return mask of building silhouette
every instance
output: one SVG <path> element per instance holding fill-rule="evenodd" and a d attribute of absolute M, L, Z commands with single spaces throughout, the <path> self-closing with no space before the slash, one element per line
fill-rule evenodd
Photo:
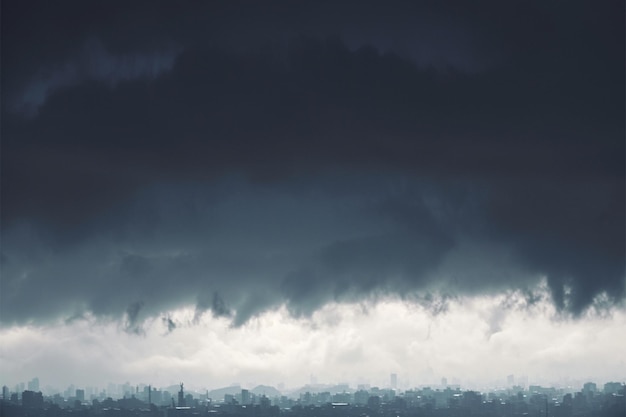
<path fill-rule="evenodd" d="M 24 390 L 22 394 L 22 404 L 24 408 L 36 408 L 38 409 L 43 408 L 44 404 L 43 396 L 41 392 L 36 392 L 28 390 Z"/>
<path fill-rule="evenodd" d="M 40 387 L 39 380 L 36 376 L 35 378 L 28 382 L 28 389 L 29 391 L 33 391 L 35 392 L 40 391 Z"/>
<path fill-rule="evenodd" d="M 180 390 L 178 393 L 178 407 L 185 407 L 186 405 L 184 393 L 184 389 L 183 388 L 184 385 L 181 381 L 180 386 Z"/>

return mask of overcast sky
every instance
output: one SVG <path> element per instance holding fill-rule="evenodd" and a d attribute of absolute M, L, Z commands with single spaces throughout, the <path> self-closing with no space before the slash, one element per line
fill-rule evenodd
<path fill-rule="evenodd" d="M 626 379 L 626 367 L 619 348 L 626 344 L 624 2 L 586 1 L 245 2 L 58 2 L 14 0 L 2 3 L 2 84 L 0 362 L 2 383 L 12 385 L 39 375 L 43 385 L 88 384 L 103 386 L 108 380 L 167 384 L 184 380 L 199 386 L 218 387 L 234 382 L 300 385 L 314 375 L 321 381 L 369 381 L 383 386 L 393 371 L 407 387 L 454 377 L 468 384 L 487 384 L 513 373 L 545 381 L 565 378 Z"/>

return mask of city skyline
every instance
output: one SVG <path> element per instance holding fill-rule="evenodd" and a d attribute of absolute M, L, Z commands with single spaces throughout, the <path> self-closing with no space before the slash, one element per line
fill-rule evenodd
<path fill-rule="evenodd" d="M 151 391 L 169 392 L 173 396 L 180 392 L 190 393 L 204 397 L 217 403 L 229 401 L 225 398 L 236 397 L 239 404 L 253 402 L 263 396 L 270 398 L 285 397 L 292 399 L 301 398 L 303 394 L 355 394 L 361 391 L 367 391 L 380 396 L 391 393 L 397 395 L 418 390 L 433 390 L 440 391 L 449 390 L 466 392 L 471 391 L 485 394 L 494 393 L 503 393 L 532 392 L 546 390 L 559 391 L 565 393 L 577 392 L 591 389 L 596 392 L 607 391 L 611 393 L 617 393 L 626 386 L 624 381 L 572 380 L 543 384 L 531 381 L 525 376 L 506 375 L 494 382 L 492 386 L 479 388 L 466 386 L 454 377 L 451 382 L 445 377 L 434 383 L 409 384 L 405 378 L 403 386 L 394 386 L 394 381 L 398 375 L 393 373 L 387 376 L 388 382 L 380 384 L 372 384 L 362 378 L 356 378 L 354 383 L 349 381 L 328 383 L 320 382 L 312 375 L 309 382 L 302 385 L 288 387 L 281 383 L 277 386 L 253 383 L 243 384 L 236 382 L 223 386 L 199 385 L 187 385 L 183 382 L 174 382 L 161 386 L 143 382 L 132 383 L 128 381 L 115 383 L 111 381 L 94 385 L 76 385 L 72 383 L 65 388 L 42 383 L 39 377 L 10 386 L 2 384 L 2 399 L 8 400 L 11 394 L 20 394 L 25 391 L 41 393 L 47 398 L 56 396 L 66 399 L 79 396 L 82 403 L 89 403 L 90 397 L 119 399 L 135 397 L 141 397 L 142 401 L 149 399 L 147 393 Z"/>
<path fill-rule="evenodd" d="M 546 383 L 563 380 L 623 381 L 626 377 L 626 154 L 624 1 L 559 0 L 311 1 L 111 2 L 3 0 L 2 4 L 0 281 L 0 383 L 38 378 L 56 384 L 94 385 L 98 381 L 142 381 L 159 386 L 183 380 L 191 386 L 209 380 L 221 387 L 236 381 L 302 386 L 312 375 L 320 381 L 385 380 L 397 373 L 397 386 L 455 378 L 477 388 L 511 374 Z"/>
<path fill-rule="evenodd" d="M 488 414 L 494 416 L 557 416 L 561 417 L 580 416 L 621 416 L 626 408 L 624 383 L 610 382 L 600 385 L 589 381 L 578 387 L 544 387 L 532 384 L 527 387 L 516 385 L 514 375 L 507 376 L 508 387 L 480 391 L 463 389 L 458 385 L 449 385 L 444 377 L 440 385 L 399 390 L 395 389 L 397 374 L 390 374 L 389 387 L 381 388 L 362 384 L 355 388 L 345 384 L 332 386 L 308 385 L 296 390 L 282 392 L 271 386 L 259 386 L 249 389 L 233 386 L 212 390 L 187 390 L 183 382 L 161 389 L 150 385 L 108 384 L 106 389 L 68 387 L 65 391 L 45 394 L 35 390 L 39 383 L 37 377 L 28 383 L 28 391 L 17 385 L 13 392 L 3 385 L 0 401 L 0 412 L 9 416 L 27 414 L 32 416 L 85 414 L 148 415 L 160 416 L 183 415 L 267 415 L 271 416 L 288 415 L 299 416 L 314 413 L 318 415 L 351 415 L 355 412 L 368 412 L 386 416 L 407 414 L 448 416 Z"/>

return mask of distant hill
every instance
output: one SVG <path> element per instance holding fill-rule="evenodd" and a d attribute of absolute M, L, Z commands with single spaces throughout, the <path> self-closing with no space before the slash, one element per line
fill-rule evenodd
<path fill-rule="evenodd" d="M 215 401 L 223 400 L 225 395 L 233 395 L 241 393 L 241 385 L 235 385 L 227 387 L 220 388 L 209 391 L 209 397 Z"/>
<path fill-rule="evenodd" d="M 164 390 L 162 391 L 167 391 L 172 395 L 176 393 L 180 390 L 180 385 L 171 385 L 162 389 Z"/>
<path fill-rule="evenodd" d="M 281 392 L 274 387 L 270 386 L 263 385 L 259 385 L 251 390 L 249 390 L 253 393 L 258 396 L 265 395 L 266 397 L 270 397 L 270 398 L 278 396 L 280 397 L 282 395 Z"/>
<path fill-rule="evenodd" d="M 328 392 L 331 394 L 343 393 L 344 392 L 353 393 L 355 390 L 351 388 L 346 384 L 331 385 L 321 384 L 317 384 L 313 385 L 305 385 L 305 386 L 290 392 L 290 395 L 298 397 L 298 395 L 303 394 L 307 392 L 314 393 Z"/>

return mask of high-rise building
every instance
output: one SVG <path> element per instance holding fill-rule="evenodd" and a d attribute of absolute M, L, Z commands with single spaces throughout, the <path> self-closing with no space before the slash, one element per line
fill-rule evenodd
<path fill-rule="evenodd" d="M 43 408 L 43 396 L 41 392 L 36 392 L 27 390 L 22 393 L 22 405 L 26 408 Z"/>
<path fill-rule="evenodd" d="M 392 390 L 397 388 L 397 374 L 395 373 L 391 373 L 390 378 L 390 382 Z"/>
<path fill-rule="evenodd" d="M 163 391 L 162 394 L 160 403 L 163 404 L 168 404 L 171 402 L 173 402 L 173 399 L 170 392 L 168 391 Z"/>
<path fill-rule="evenodd" d="M 41 391 L 40 390 L 39 383 L 39 379 L 36 377 L 29 381 L 28 384 L 28 390 L 35 392 Z"/>
<path fill-rule="evenodd" d="M 511 387 L 512 386 L 515 384 L 515 379 L 514 375 L 508 375 L 507 378 L 507 386 Z"/>
<path fill-rule="evenodd" d="M 604 384 L 604 391 L 603 389 L 604 394 L 616 394 L 621 390 L 623 390 L 623 386 L 622 383 L 618 382 L 608 382 Z"/>
<path fill-rule="evenodd" d="M 157 389 L 153 387 L 151 391 L 151 399 L 153 404 L 159 405 L 163 403 L 164 402 L 163 397 L 163 395 L 162 391 L 158 390 Z"/>
<path fill-rule="evenodd" d="M 2 388 L 2 398 L 5 400 L 9 400 L 9 389 L 5 384 Z"/>
<path fill-rule="evenodd" d="M 597 392 L 597 386 L 595 383 L 591 382 L 588 382 L 584 384 L 583 389 L 582 391 L 585 393 L 593 393 Z"/>
<path fill-rule="evenodd" d="M 242 389 L 241 392 L 241 399 L 242 405 L 247 405 L 251 403 L 250 400 L 250 394 L 249 390 L 245 389 Z"/>
<path fill-rule="evenodd" d="M 83 389 L 76 389 L 75 393 L 76 399 L 82 403 L 85 401 L 85 390 Z"/>
<path fill-rule="evenodd" d="M 181 407 L 185 407 L 185 400 L 183 386 L 184 385 L 181 381 L 180 386 L 180 390 L 178 393 L 178 406 Z"/>

